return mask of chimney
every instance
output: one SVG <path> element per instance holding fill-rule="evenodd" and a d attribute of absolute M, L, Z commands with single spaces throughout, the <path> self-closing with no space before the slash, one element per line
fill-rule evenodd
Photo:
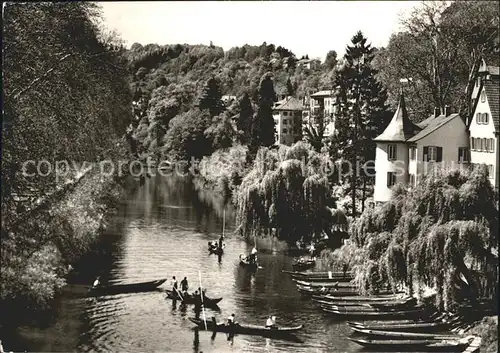
<path fill-rule="evenodd" d="M 438 117 L 440 114 L 440 109 L 439 107 L 435 107 L 434 110 L 434 117 Z"/>
<path fill-rule="evenodd" d="M 447 106 L 446 104 L 444 114 L 445 116 L 449 116 L 451 113 L 451 108 L 448 104 Z"/>

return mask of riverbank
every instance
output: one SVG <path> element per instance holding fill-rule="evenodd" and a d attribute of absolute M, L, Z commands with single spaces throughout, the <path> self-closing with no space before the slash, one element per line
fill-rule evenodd
<path fill-rule="evenodd" d="M 123 194 L 123 177 L 103 174 L 96 165 L 79 178 L 67 183 L 64 192 L 41 209 L 35 209 L 29 216 L 24 218 L 16 231 L 2 236 L 2 275 L 0 304 L 1 312 L 0 325 L 11 326 L 22 324 L 37 324 L 49 319 L 46 314 L 50 309 L 54 299 L 66 284 L 68 276 L 77 262 L 91 250 L 107 227 L 106 217 L 117 205 Z"/>

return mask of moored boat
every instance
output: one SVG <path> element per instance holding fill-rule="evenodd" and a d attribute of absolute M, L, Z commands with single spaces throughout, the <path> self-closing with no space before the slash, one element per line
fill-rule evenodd
<path fill-rule="evenodd" d="M 392 294 L 394 293 L 386 294 L 380 294 L 373 296 L 360 296 L 358 292 L 353 295 L 349 295 L 345 296 L 342 294 L 337 295 L 329 294 L 321 294 L 313 296 L 313 298 L 332 302 L 345 301 L 364 303 L 378 302 L 382 302 L 392 300 L 399 300 L 404 298 L 404 293 Z"/>
<path fill-rule="evenodd" d="M 315 258 L 307 259 L 304 258 L 300 258 L 293 261 L 295 262 L 292 264 L 292 268 L 295 270 L 301 270 L 313 268 L 316 264 L 316 260 Z"/>
<path fill-rule="evenodd" d="M 239 259 L 240 266 L 244 267 L 251 270 L 257 270 L 255 269 L 261 268 L 260 267 L 257 262 L 250 262 L 247 256 L 240 254 Z"/>
<path fill-rule="evenodd" d="M 127 284 L 107 285 L 99 285 L 96 287 L 90 287 L 88 294 L 93 296 L 104 295 L 120 294 L 125 293 L 135 293 L 151 291 L 155 290 L 167 280 L 165 279 L 161 279 L 159 280 Z"/>
<path fill-rule="evenodd" d="M 277 327 L 271 328 L 263 326 L 237 323 L 233 325 L 227 325 L 224 323 L 217 323 L 213 320 L 207 320 L 206 323 L 207 330 L 210 330 L 218 332 L 224 332 L 236 334 L 261 335 L 262 336 L 271 337 L 294 334 L 302 329 L 304 325 L 299 325 L 291 327 Z M 196 324 L 199 329 L 205 329 L 205 321 L 201 319 L 189 318 L 189 320 Z"/>
<path fill-rule="evenodd" d="M 458 340 L 384 340 L 379 340 L 359 339 L 351 337 L 348 339 L 358 344 L 373 350 L 392 351 L 423 351 L 427 352 L 436 351 L 456 351 L 464 348 L 468 345 L 470 340 L 469 338 Z"/>
<path fill-rule="evenodd" d="M 322 311 L 333 314 L 340 317 L 371 317 L 384 318 L 395 317 L 393 318 L 400 317 L 406 317 L 414 315 L 414 316 L 423 314 L 423 311 L 420 309 L 412 310 L 390 311 L 342 311 L 337 309 L 333 309 L 329 307 L 321 306 Z"/>
<path fill-rule="evenodd" d="M 354 332 L 365 335 L 371 338 L 392 339 L 460 339 L 457 335 L 444 334 L 434 333 L 426 333 L 408 332 L 400 331 L 380 330 L 376 330 L 364 329 L 356 327 L 350 327 Z"/>

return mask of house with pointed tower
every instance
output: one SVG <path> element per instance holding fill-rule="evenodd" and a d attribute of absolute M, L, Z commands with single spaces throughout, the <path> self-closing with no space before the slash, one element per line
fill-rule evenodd
<path fill-rule="evenodd" d="M 392 186 L 398 183 L 404 183 L 411 187 L 416 185 L 422 177 L 434 169 L 438 163 L 447 168 L 456 168 L 467 167 L 469 162 L 469 138 L 464 120 L 457 114 L 452 114 L 449 106 L 445 107 L 443 114 L 437 108 L 432 116 L 418 124 L 414 124 L 408 117 L 403 93 L 401 93 L 398 107 L 391 121 L 382 134 L 375 138 L 377 144 L 375 166 L 376 172 L 374 196 L 374 202 L 384 202 L 390 199 Z"/>
<path fill-rule="evenodd" d="M 478 71 L 478 76 L 473 93 L 473 113 L 470 118 L 468 123 L 468 127 L 470 135 L 470 160 L 472 164 L 484 164 L 488 165 L 490 183 L 498 190 L 500 182 L 500 146 L 499 129 L 500 121 L 499 117 L 500 105 L 500 68 L 497 66 L 488 65 L 484 59 Z"/>

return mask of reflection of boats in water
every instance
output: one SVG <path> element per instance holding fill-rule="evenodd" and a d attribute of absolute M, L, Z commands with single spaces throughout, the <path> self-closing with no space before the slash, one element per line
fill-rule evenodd
<path fill-rule="evenodd" d="M 302 270 L 309 269 L 315 266 L 316 264 L 316 258 L 309 258 L 311 259 L 300 257 L 302 258 L 296 259 L 295 259 L 293 265 L 292 263 L 292 268 L 295 270 Z"/>

